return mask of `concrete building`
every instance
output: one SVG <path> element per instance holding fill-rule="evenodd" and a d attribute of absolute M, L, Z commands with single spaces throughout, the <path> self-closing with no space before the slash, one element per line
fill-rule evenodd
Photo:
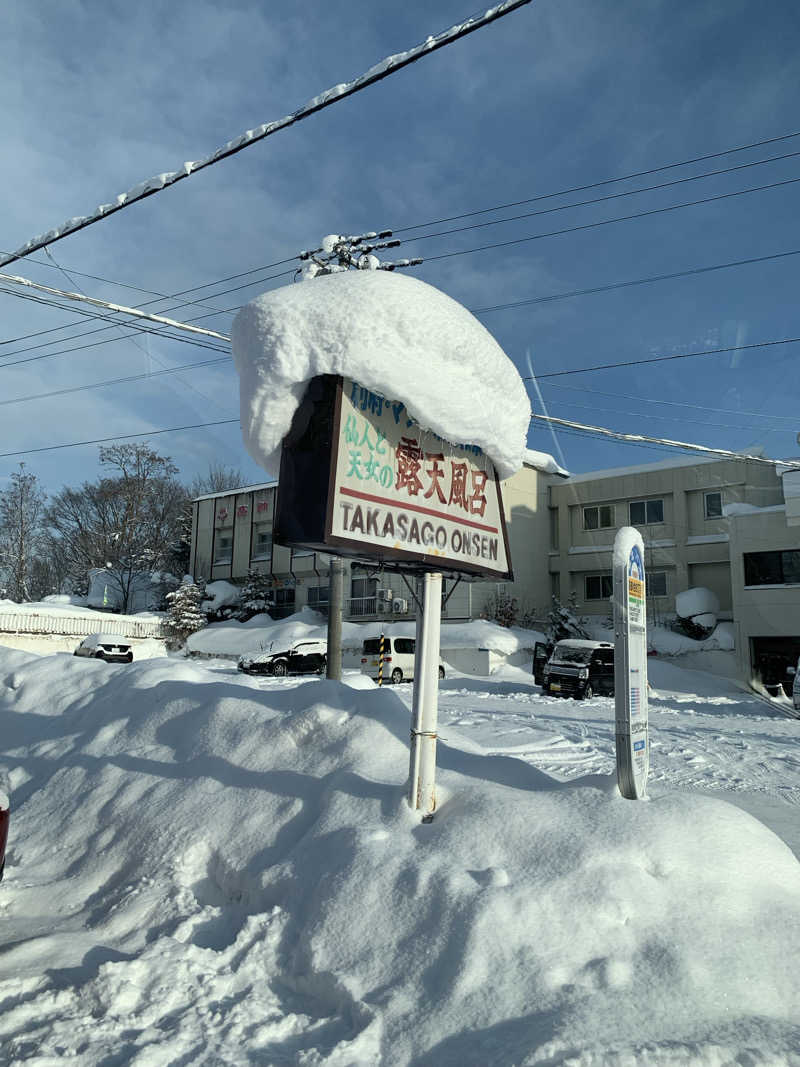
<path fill-rule="evenodd" d="M 289 614 L 306 605 L 320 611 L 328 609 L 329 557 L 323 553 L 292 550 L 273 543 L 272 534 L 277 482 L 270 482 L 197 498 L 194 504 L 190 569 L 194 575 L 210 581 L 222 579 L 241 584 L 251 569 L 271 576 L 275 598 L 275 614 Z M 551 458 L 533 453 L 521 470 L 503 484 L 502 491 L 515 579 L 514 583 L 462 582 L 446 581 L 443 617 L 454 621 L 479 617 L 492 593 L 500 591 L 517 598 L 522 611 L 538 609 L 545 614 L 551 601 L 546 563 L 548 538 L 548 487 L 561 476 L 546 473 Z M 347 618 L 366 620 L 381 617 L 406 618 L 415 614 L 413 598 L 402 578 L 395 574 L 382 575 L 377 569 L 349 564 L 345 593 Z M 393 610 L 387 611 L 379 592 L 391 588 Z"/>
<path fill-rule="evenodd" d="M 788 526 L 783 478 L 773 465 L 738 459 L 707 460 L 676 457 L 659 463 L 581 474 L 553 483 L 550 488 L 550 532 L 549 568 L 552 592 L 566 602 L 572 594 L 582 615 L 607 617 L 610 613 L 612 547 L 616 530 L 625 524 L 637 527 L 644 537 L 647 574 L 648 615 L 651 623 L 669 619 L 675 612 L 675 594 L 692 587 L 710 587 L 720 600 L 720 618 L 735 621 L 739 667 L 744 677 L 781 671 L 800 654 L 800 526 Z M 790 512 L 795 507 L 792 490 Z"/>

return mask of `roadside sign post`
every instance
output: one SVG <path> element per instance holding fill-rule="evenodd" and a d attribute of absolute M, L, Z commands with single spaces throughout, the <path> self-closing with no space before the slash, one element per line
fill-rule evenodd
<path fill-rule="evenodd" d="M 329 598 L 327 660 L 326 677 L 331 680 L 341 681 L 342 659 L 341 647 L 344 567 L 342 558 L 335 557 L 331 560 L 329 576 Z"/>
<path fill-rule="evenodd" d="M 415 677 L 413 694 L 409 781 L 409 803 L 412 809 L 422 812 L 423 821 L 431 821 L 436 806 L 435 793 L 436 750 L 438 715 L 439 655 L 441 612 L 442 573 L 429 572 L 424 575 L 423 611 L 417 618 L 415 661 Z"/>
<path fill-rule="evenodd" d="M 645 795 L 649 766 L 647 650 L 644 554 L 643 539 L 637 529 L 624 527 L 617 532 L 613 553 L 613 593 L 615 648 L 614 652 L 616 761 L 618 785 L 622 796 L 628 799 L 641 799 Z"/>
<path fill-rule="evenodd" d="M 327 374 L 311 379 L 283 444 L 273 532 L 274 543 L 350 558 L 353 562 L 419 578 L 424 576 L 423 611 L 418 613 L 410 759 L 409 804 L 429 822 L 434 811 L 442 584 L 445 575 L 499 581 L 514 581 L 500 484 L 492 460 L 476 445 L 447 441 L 416 423 L 402 401 L 383 397 L 349 378 Z M 381 635 L 378 682 L 384 682 L 386 641 Z"/>

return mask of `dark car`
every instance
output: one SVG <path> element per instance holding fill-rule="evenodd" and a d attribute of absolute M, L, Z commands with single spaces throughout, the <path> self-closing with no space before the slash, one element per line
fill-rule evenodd
<path fill-rule="evenodd" d="M 310 640 L 297 643 L 287 650 L 276 652 L 249 653 L 240 657 L 237 665 L 239 670 L 249 674 L 261 674 L 275 676 L 283 676 L 291 674 L 320 674 L 325 672 L 327 663 L 327 642 L 323 640 Z"/>
<path fill-rule="evenodd" d="M 542 672 L 542 692 L 583 699 L 597 695 L 614 696 L 614 645 L 608 642 L 569 639 L 560 641 L 554 647 L 552 653 Z"/>
<path fill-rule="evenodd" d="M 8 796 L 0 788 L 0 881 L 2 881 L 4 872 L 5 862 L 5 854 L 8 834 L 10 814 L 10 804 Z"/>

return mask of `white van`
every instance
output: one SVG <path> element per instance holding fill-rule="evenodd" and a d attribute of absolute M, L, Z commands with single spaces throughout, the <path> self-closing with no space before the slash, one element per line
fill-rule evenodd
<path fill-rule="evenodd" d="M 414 677 L 415 638 L 385 636 L 384 642 L 383 681 L 398 684 L 405 681 L 412 681 Z M 380 638 L 370 638 L 363 641 L 360 672 L 377 681 L 380 662 Z M 445 677 L 444 667 L 440 660 L 438 673 L 440 679 Z"/>
<path fill-rule="evenodd" d="M 794 671 L 793 687 L 792 691 L 793 703 L 794 709 L 800 711 L 800 658 Z"/>

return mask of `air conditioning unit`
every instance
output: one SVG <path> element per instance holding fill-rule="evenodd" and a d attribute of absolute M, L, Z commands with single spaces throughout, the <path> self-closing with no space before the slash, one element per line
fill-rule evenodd
<path fill-rule="evenodd" d="M 392 602 L 393 598 L 393 591 L 390 589 L 384 589 L 380 591 L 380 599 L 386 602 Z"/>
<path fill-rule="evenodd" d="M 376 605 L 377 613 L 386 613 L 391 611 L 391 604 L 384 600 L 378 598 Z"/>
<path fill-rule="evenodd" d="M 408 612 L 408 602 L 406 599 L 398 598 L 394 598 L 392 602 L 392 611 L 395 613 L 403 614 Z"/>

